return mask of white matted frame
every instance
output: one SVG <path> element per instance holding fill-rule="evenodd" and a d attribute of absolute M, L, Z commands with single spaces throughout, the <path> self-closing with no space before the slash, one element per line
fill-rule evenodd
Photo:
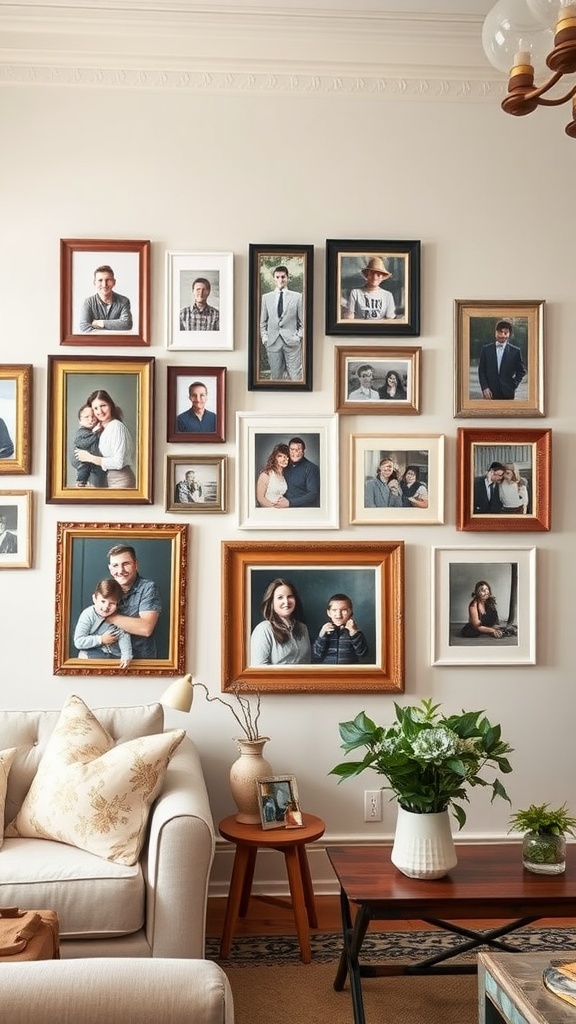
<path fill-rule="evenodd" d="M 28 569 L 32 567 L 32 491 L 17 490 L 15 491 L 0 491 L 0 570 L 17 569 Z"/>
<path fill-rule="evenodd" d="M 536 663 L 536 548 L 457 547 L 459 548 L 432 548 L 431 596 L 432 624 L 431 634 L 432 644 L 431 656 L 433 665 L 528 665 Z M 489 633 L 462 636 L 462 632 L 469 620 L 469 610 L 479 583 L 487 584 L 494 599 L 500 636 Z"/>
<path fill-rule="evenodd" d="M 338 451 L 338 417 L 334 415 L 307 416 L 290 414 L 255 414 L 239 412 L 237 416 L 236 433 L 238 447 L 236 495 L 237 499 L 238 525 L 240 529 L 278 530 L 335 529 L 339 528 Z M 285 507 L 261 507 L 257 500 L 257 483 L 269 456 L 277 444 L 288 445 L 290 441 L 297 438 L 305 444 L 304 457 L 307 461 L 310 484 L 310 497 L 301 494 L 294 499 L 295 504 Z M 312 481 L 319 478 L 319 487 L 312 494 Z M 300 500 L 307 503 L 297 505 Z"/>
<path fill-rule="evenodd" d="M 350 488 L 350 524 L 397 524 L 418 525 L 444 522 L 444 435 L 396 434 L 352 434 L 350 440 L 351 483 Z M 381 477 L 381 465 L 386 462 L 392 462 L 394 467 L 392 478 Z M 384 505 L 387 500 L 394 501 L 393 505 Z"/>
<path fill-rule="evenodd" d="M 234 346 L 233 327 L 233 252 L 182 252 L 166 251 L 166 348 L 175 351 L 209 351 L 232 350 Z M 212 313 L 207 322 L 212 325 L 207 329 L 195 329 L 181 325 L 187 322 L 186 315 L 181 321 L 181 312 L 194 304 L 193 283 L 199 279 L 208 282 L 210 289 L 206 302 L 217 314 Z"/>

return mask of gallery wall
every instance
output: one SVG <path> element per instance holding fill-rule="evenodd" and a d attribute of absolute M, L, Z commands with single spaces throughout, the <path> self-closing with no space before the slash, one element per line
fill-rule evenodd
<path fill-rule="evenodd" d="M 372 20 L 365 49 L 358 18 L 300 21 L 300 46 L 286 44 L 277 64 L 272 21 L 189 19 L 169 31 L 151 16 L 132 26 L 127 12 L 122 31 L 133 43 L 104 49 L 105 25 L 84 15 L 63 25 L 47 10 L 41 23 L 26 21 L 24 4 L 0 51 L 0 132 L 5 156 L 0 171 L 0 298 L 2 363 L 33 363 L 32 466 L 30 476 L 0 476 L 0 489 L 30 489 L 35 499 L 33 568 L 0 572 L 2 673 L 1 700 L 3 708 L 58 708 L 72 691 L 94 706 L 156 701 L 167 681 L 153 676 L 54 676 L 53 669 L 57 523 L 187 523 L 186 669 L 218 694 L 221 680 L 221 628 L 228 595 L 220 591 L 222 541 L 318 542 L 400 540 L 405 542 L 405 692 L 396 696 L 376 693 L 269 693 L 262 701 L 261 731 L 270 737 L 265 753 L 276 771 L 295 773 L 303 807 L 325 817 L 327 841 L 375 840 L 393 833 L 396 806 L 385 801 L 383 824 L 364 824 L 362 792 L 379 781 L 368 777 L 338 786 L 327 773 L 340 758 L 338 724 L 364 710 L 383 724 L 391 719 L 394 705 L 431 697 L 451 710 L 484 708 L 515 749 L 507 785 L 515 807 L 535 801 L 572 802 L 575 758 L 571 729 L 575 710 L 572 628 L 576 479 L 573 471 L 575 290 L 574 187 L 576 144 L 563 134 L 566 111 L 539 111 L 526 119 L 509 118 L 499 110 L 500 85 L 483 70 L 477 22 L 419 25 L 415 57 L 408 58 L 405 27 L 394 36 L 398 49 L 387 65 L 392 23 Z M 339 530 L 239 530 L 236 512 L 238 462 L 235 414 L 334 414 L 334 347 L 366 343 L 360 338 L 338 339 L 325 333 L 325 243 L 327 239 L 419 239 L 422 245 L 421 334 L 396 343 L 422 346 L 420 414 L 408 417 L 361 415 L 339 417 L 339 449 L 329 453 L 339 475 Z M 61 348 L 59 247 L 61 238 L 151 240 L 151 347 L 117 350 L 118 354 L 147 354 L 156 359 L 153 505 L 62 505 L 45 502 L 46 462 L 56 425 L 47 420 L 47 356 L 71 352 Z M 431 663 L 433 549 L 536 548 L 536 665 L 440 666 Z M 492 420 L 454 418 L 453 315 L 455 300 L 545 300 L 545 418 Z M 499 426 L 553 430 L 550 532 L 459 532 L 456 528 L 457 428 Z M 248 248 L 251 243 L 314 245 L 314 381 L 310 393 L 248 391 Z M 351 435 L 383 432 L 445 436 L 445 522 L 437 525 L 349 525 Z M 166 349 L 165 256 L 167 252 L 234 252 L 234 351 L 173 353 Z M 226 442 L 192 447 L 165 442 L 167 366 L 227 366 Z M 165 456 L 208 453 L 228 455 L 229 505 L 223 514 L 184 516 L 164 511 Z M 228 783 L 237 725 L 226 710 L 197 696 L 190 716 L 167 712 L 168 723 L 186 727 L 201 751 L 215 821 L 233 811 Z M 463 838 L 500 838 L 507 833 L 508 806 L 474 792 Z M 283 867 L 272 858 L 258 869 L 260 886 L 283 886 Z M 329 865 L 320 851 L 312 862 L 317 890 L 333 885 Z M 213 891 L 225 884 L 231 860 L 219 847 Z M 474 55 L 472 71 L 456 66 L 458 55 Z M 88 346 L 71 354 L 104 354 Z"/>

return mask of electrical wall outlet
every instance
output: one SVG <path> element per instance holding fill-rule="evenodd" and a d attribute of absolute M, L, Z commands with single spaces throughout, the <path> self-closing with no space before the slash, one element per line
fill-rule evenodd
<path fill-rule="evenodd" d="M 364 791 L 364 820 L 367 822 L 378 822 L 382 821 L 382 793 L 380 789 L 373 791 Z"/>

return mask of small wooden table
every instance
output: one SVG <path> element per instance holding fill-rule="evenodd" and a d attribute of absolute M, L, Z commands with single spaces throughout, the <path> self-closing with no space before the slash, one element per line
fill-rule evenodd
<path fill-rule="evenodd" d="M 479 1024 L 573 1024 L 575 1016 L 575 1007 L 545 989 L 542 980 L 542 972 L 554 960 L 573 961 L 574 954 L 561 955 L 548 953 L 535 953 L 495 954 L 480 952 L 478 961 Z"/>
<path fill-rule="evenodd" d="M 565 874 L 543 875 L 528 872 L 523 868 L 521 842 L 504 844 L 457 845 L 458 863 L 444 879 L 421 880 L 405 877 L 390 861 L 390 849 L 385 846 L 359 847 L 327 847 L 327 854 L 339 881 L 343 936 L 343 948 L 334 983 L 335 990 L 342 990 L 349 975 L 355 1023 L 364 1023 L 361 976 L 430 973 L 470 973 L 476 971 L 476 965 L 443 963 L 463 952 L 487 946 L 491 949 L 520 955 L 503 939 L 506 935 L 541 918 L 576 918 L 576 845 L 568 845 Z M 360 965 L 359 959 L 368 926 L 371 920 L 421 920 L 462 936 L 465 941 L 414 965 Z M 462 920 L 482 922 L 490 919 L 508 922 L 486 931 L 454 923 Z M 351 903 L 359 907 L 352 925 Z"/>
<path fill-rule="evenodd" d="M 259 848 L 278 850 L 284 855 L 290 890 L 293 911 L 302 961 L 309 964 L 312 958 L 309 929 L 317 927 L 317 919 L 312 884 L 306 850 L 306 845 L 320 838 L 325 830 L 325 822 L 314 815 L 303 813 L 304 826 L 300 828 L 282 828 L 266 830 L 257 825 L 239 823 L 233 815 L 222 820 L 219 825 L 219 831 L 222 837 L 236 845 L 235 855 L 220 948 L 220 958 L 228 958 L 237 918 L 246 916 L 251 893 L 256 857 Z"/>

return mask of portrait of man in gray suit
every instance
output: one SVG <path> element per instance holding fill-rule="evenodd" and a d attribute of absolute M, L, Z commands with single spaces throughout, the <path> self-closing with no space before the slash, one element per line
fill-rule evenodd
<path fill-rule="evenodd" d="M 302 347 L 303 343 L 303 299 L 301 293 L 290 290 L 288 286 L 289 274 L 287 267 L 282 265 L 275 267 L 273 274 L 275 285 L 275 290 L 262 294 L 260 320 L 260 336 L 269 361 L 271 380 L 287 380 L 302 381 L 303 377 Z"/>

